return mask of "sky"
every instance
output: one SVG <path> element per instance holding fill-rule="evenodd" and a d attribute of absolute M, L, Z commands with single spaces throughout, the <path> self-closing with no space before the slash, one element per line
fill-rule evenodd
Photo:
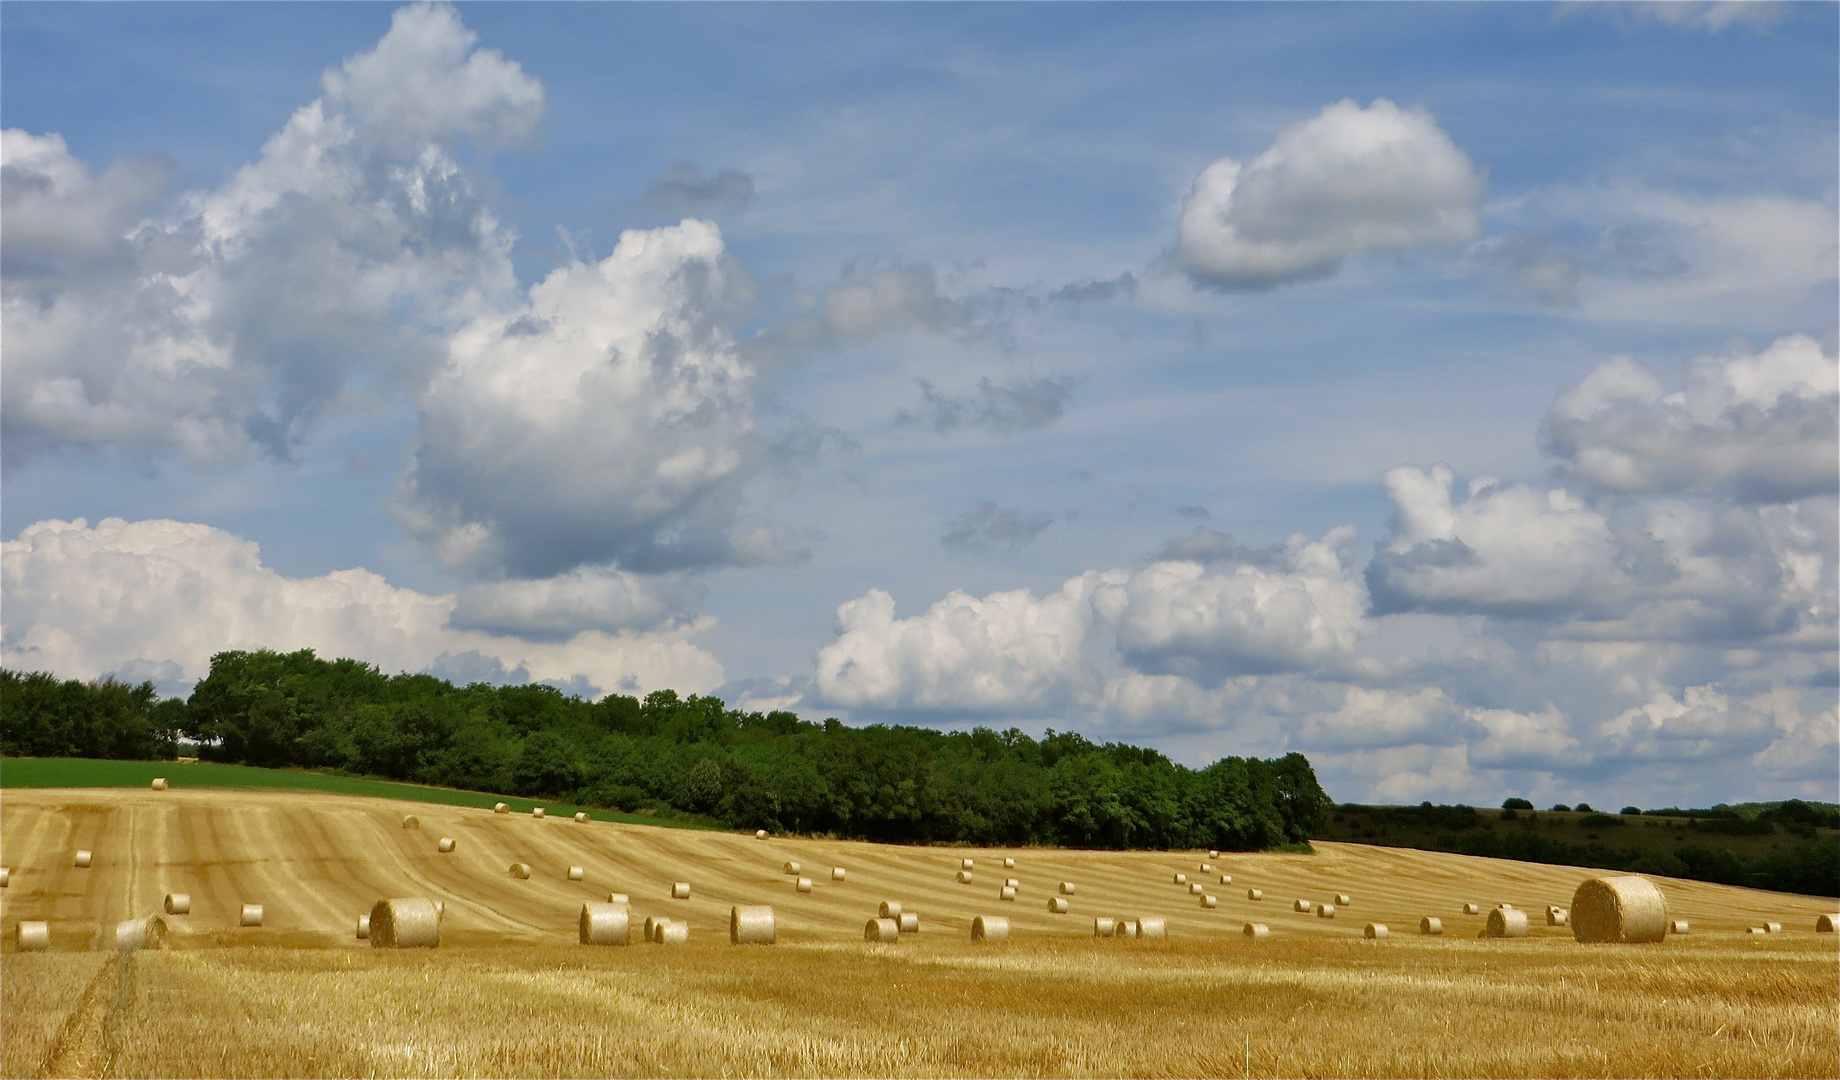
<path fill-rule="evenodd" d="M 1795 796 L 1834 800 L 1840 787 L 1836 223 L 1839 8 L 1826 4 L 19 4 L 0 39 L 0 363 L 0 664 L 85 679 L 114 675 L 184 695 L 222 649 L 304 649 L 462 681 L 544 682 L 584 696 L 672 689 L 849 722 L 1060 730 L 1157 747 L 1182 763 L 1302 751 L 1337 801 L 1693 805 Z"/>

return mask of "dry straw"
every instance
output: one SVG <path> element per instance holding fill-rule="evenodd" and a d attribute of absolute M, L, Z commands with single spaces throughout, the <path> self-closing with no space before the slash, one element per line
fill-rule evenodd
<path fill-rule="evenodd" d="M 1261 940 L 1269 938 L 1270 930 L 1266 924 L 1249 922 L 1243 925 L 1242 935 L 1250 939 Z"/>
<path fill-rule="evenodd" d="M 42 951 L 49 948 L 50 940 L 48 923 L 43 921 L 21 921 L 16 925 L 15 940 L 16 951 Z"/>
<path fill-rule="evenodd" d="M 185 915 L 191 912 L 191 899 L 188 893 L 169 893 L 164 896 L 162 906 L 166 915 Z"/>
<path fill-rule="evenodd" d="M 1334 918 L 1336 914 L 1336 906 L 1333 904 L 1324 903 L 1316 905 L 1315 913 L 1318 917 L 1325 918 Z"/>
<path fill-rule="evenodd" d="M 1177 873 L 1173 875 L 1173 884 L 1180 885 L 1187 885 L 1187 878 L 1185 873 Z"/>
<path fill-rule="evenodd" d="M 574 816 L 574 821 L 577 823 L 587 823 L 591 820 L 587 812 L 577 812 Z"/>
<path fill-rule="evenodd" d="M 1160 917 L 1148 917 L 1137 920 L 1137 937 L 1148 939 L 1166 939 L 1167 935 L 1166 921 Z"/>
<path fill-rule="evenodd" d="M 160 791 L 167 790 L 168 785 L 166 777 L 157 777 L 152 779 L 151 786 L 152 790 Z"/>
<path fill-rule="evenodd" d="M 1781 933 L 1783 929 L 1781 922 L 1766 922 L 1763 927 L 1767 933 L 1774 934 Z"/>
<path fill-rule="evenodd" d="M 509 865 L 509 872 L 511 876 L 520 879 L 528 879 L 532 873 L 529 864 L 520 862 L 515 862 Z"/>
<path fill-rule="evenodd" d="M 1108 917 L 1099 917 L 1094 919 L 1094 937 L 1108 937 L 1114 934 L 1116 926 L 1116 919 Z"/>
<path fill-rule="evenodd" d="M 974 869 L 974 860 L 970 858 L 962 858 L 961 861 L 960 869 L 968 871 Z"/>
<path fill-rule="evenodd" d="M 1070 906 L 1068 901 L 1063 897 L 1056 896 L 1049 899 L 1047 908 L 1051 913 L 1060 914 L 1068 913 Z"/>
<path fill-rule="evenodd" d="M 1350 894 L 1337 893 L 1334 897 L 1334 903 L 1338 906 L 1349 906 L 1352 902 Z"/>
<path fill-rule="evenodd" d="M 1115 924 L 1113 937 L 1134 938 L 1138 936 L 1140 927 L 1135 920 L 1120 920 Z"/>
<path fill-rule="evenodd" d="M 1262 900 L 1262 890 L 1256 889 L 1247 889 L 1247 899 L 1251 901 L 1257 901 Z"/>
<path fill-rule="evenodd" d="M 530 815 L 534 818 L 541 819 L 546 817 L 546 812 L 544 807 L 533 807 Z"/>
<path fill-rule="evenodd" d="M 769 835 L 766 829 L 757 829 L 755 833 L 755 838 L 758 840 L 767 840 Z"/>
<path fill-rule="evenodd" d="M 240 927 L 261 927 L 264 917 L 264 910 L 262 905 L 256 904 L 242 904 L 240 911 Z"/>
<path fill-rule="evenodd" d="M 446 837 L 441 837 L 437 846 L 439 852 L 444 853 L 450 853 L 455 850 L 456 844 L 454 839 Z"/>
<path fill-rule="evenodd" d="M 494 812 L 498 814 L 507 814 L 511 811 L 509 805 L 503 802 L 496 802 L 493 808 Z"/>
<path fill-rule="evenodd" d="M 1007 869 L 1013 869 L 1015 865 L 1015 861 L 1013 857 L 1005 857 L 1003 861 L 1003 867 Z"/>
<path fill-rule="evenodd" d="M 643 925 L 643 936 L 645 941 L 649 943 L 653 941 L 658 926 L 663 920 L 651 916 L 647 916 Z"/>
<path fill-rule="evenodd" d="M 1204 886 L 1199 882 L 1191 882 L 1188 886 L 1188 892 L 1192 895 L 1201 895 L 1204 891 Z"/>
<path fill-rule="evenodd" d="M 1218 884 L 1227 885 L 1232 884 L 1232 876 L 1225 874 L 1219 875 Z"/>
<path fill-rule="evenodd" d="M 902 911 L 901 902 L 884 900 L 879 905 L 879 917 L 885 919 L 894 919 L 898 920 Z"/>
<path fill-rule="evenodd" d="M 92 852 L 88 850 L 78 850 L 75 855 L 74 862 L 75 867 L 80 868 L 90 868 L 93 858 Z"/>
<path fill-rule="evenodd" d="M 435 900 L 434 905 L 438 916 L 444 916 L 444 901 L 440 900 Z"/>
<path fill-rule="evenodd" d="M 415 815 L 405 815 L 402 819 L 401 825 L 405 829 L 420 829 L 420 824 L 419 818 Z"/>
<path fill-rule="evenodd" d="M 795 883 L 795 891 L 802 893 L 808 893 L 812 892 L 813 884 L 810 878 L 804 877 L 799 877 Z"/>
<path fill-rule="evenodd" d="M 1215 868 L 1211 863 L 1199 863 L 1198 869 L 1200 872 L 1207 873 L 1213 873 Z"/>
<path fill-rule="evenodd" d="M 434 901 L 424 897 L 401 897 L 378 900 L 370 912 L 370 942 L 373 948 L 438 948 L 441 913 Z"/>
<path fill-rule="evenodd" d="M 628 894 L 621 892 L 609 892 L 607 903 L 624 904 L 630 904 L 630 899 Z"/>
<path fill-rule="evenodd" d="M 787 861 L 783 863 L 783 873 L 790 875 L 797 876 L 801 871 L 800 863 L 793 861 Z"/>
<path fill-rule="evenodd" d="M 7 887 L 10 879 L 10 868 L 4 867 L 0 867 L 0 888 Z"/>
<path fill-rule="evenodd" d="M 1008 901 L 1014 901 L 1017 896 L 1017 889 L 1013 886 L 1005 886 L 1000 889 L 1000 899 Z"/>
<path fill-rule="evenodd" d="M 1075 883 L 1065 881 L 1061 881 L 1058 888 L 1061 895 L 1070 896 L 1076 895 L 1076 887 Z"/>
<path fill-rule="evenodd" d="M 1660 890 L 1649 880 L 1637 874 L 1588 879 L 1577 887 L 1571 906 L 1571 923 L 1576 941 L 1584 942 L 1650 943 L 1664 940 L 1668 922 L 1666 899 Z"/>
<path fill-rule="evenodd" d="M 845 881 L 847 877 L 847 872 L 844 867 L 838 866 L 831 869 L 831 879 L 834 881 Z"/>
<path fill-rule="evenodd" d="M 579 917 L 578 940 L 581 945 L 627 945 L 630 939 L 631 913 L 629 905 L 615 902 L 597 903 L 583 903 Z"/>
<path fill-rule="evenodd" d="M 1684 920 L 1671 920 L 1669 923 L 1669 934 L 1686 934 L 1690 932 L 1690 924 Z"/>
<path fill-rule="evenodd" d="M 163 949 L 166 945 L 167 926 L 160 916 L 148 916 L 138 919 L 126 920 L 117 924 L 115 931 L 115 948 L 119 951 L 129 951 L 137 949 Z"/>
<path fill-rule="evenodd" d="M 864 929 L 864 941 L 879 943 L 891 943 L 899 940 L 899 924 L 897 920 L 883 917 L 867 919 Z"/>
<path fill-rule="evenodd" d="M 1293 910 L 1300 913 L 1309 913 L 1312 909 L 1311 902 L 1306 899 L 1298 899 L 1294 901 Z"/>
<path fill-rule="evenodd" d="M 1009 923 L 1007 917 L 979 915 L 973 918 L 971 926 L 971 940 L 988 942 L 1003 941 L 1007 940 L 1009 935 Z"/>
<path fill-rule="evenodd" d="M 1547 915 L 1547 926 L 1564 926 L 1569 924 L 1570 914 L 1568 910 L 1564 908 L 1555 907 L 1548 910 Z"/>
<path fill-rule="evenodd" d="M 903 911 L 897 919 L 899 932 L 905 934 L 918 934 L 920 927 L 917 912 Z"/>
<path fill-rule="evenodd" d="M 680 920 L 662 919 L 654 927 L 653 943 L 663 945 L 681 945 L 687 943 L 688 933 L 688 923 Z"/>
<path fill-rule="evenodd" d="M 1528 920 L 1525 912 L 1517 909 L 1507 908 L 1496 908 L 1489 912 L 1483 936 L 1491 938 L 1513 938 L 1526 937 L 1528 930 Z"/>
<path fill-rule="evenodd" d="M 736 905 L 731 907 L 729 934 L 731 944 L 773 944 L 777 941 L 773 908 L 768 905 Z"/>
<path fill-rule="evenodd" d="M 971 871 L 961 870 L 956 873 L 956 881 L 961 884 L 971 884 L 973 881 L 973 875 Z"/>
<path fill-rule="evenodd" d="M 1835 933 L 1837 926 L 1840 926 L 1840 914 L 1822 914 L 1817 917 L 1815 924 L 1814 933 Z"/>
<path fill-rule="evenodd" d="M 1462 907 L 1463 913 L 1467 915 L 1475 915 L 1480 913 L 1479 905 L 1473 903 L 1465 902 Z"/>
<path fill-rule="evenodd" d="M 357 918 L 355 928 L 355 937 L 359 940 L 365 940 L 369 938 L 370 934 L 370 917 L 366 915 Z"/>
<path fill-rule="evenodd" d="M 1207 909 L 1212 909 L 1217 907 L 1217 898 L 1212 895 L 1203 894 L 1200 898 L 1200 907 Z"/>
<path fill-rule="evenodd" d="M 671 892 L 671 898 L 678 900 L 687 900 L 690 896 L 690 885 L 686 882 L 677 882 L 673 884 Z"/>
<path fill-rule="evenodd" d="M 568 868 L 567 875 L 567 879 L 571 881 L 582 881 L 585 877 L 585 871 L 583 867 L 573 865 Z"/>
<path fill-rule="evenodd" d="M 1434 917 L 1423 917 L 1420 922 L 1420 933 L 1427 935 L 1441 935 L 1444 929 L 1440 918 Z"/>

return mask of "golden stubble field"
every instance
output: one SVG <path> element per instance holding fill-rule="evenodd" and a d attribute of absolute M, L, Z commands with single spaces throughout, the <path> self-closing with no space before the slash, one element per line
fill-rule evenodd
<path fill-rule="evenodd" d="M 1477 940 L 1482 917 L 1461 915 L 1462 903 L 1562 904 L 1590 870 L 1325 843 L 1317 856 L 1224 853 L 1204 875 L 1205 854 L 941 849 L 742 836 L 493 815 L 488 811 L 294 793 L 9 790 L 0 806 L 0 858 L 13 874 L 1 897 L 0 1066 L 8 1076 L 705 1076 L 712 1075 L 1069 1076 L 1840 1076 L 1840 959 L 1833 936 L 1811 932 L 1832 901 L 1662 879 L 1672 917 L 1691 920 L 1694 932 L 1656 946 L 1585 946 L 1542 924 L 1523 940 Z M 580 903 L 628 892 L 636 912 L 688 920 L 689 945 L 588 948 L 573 944 Z M 442 949 L 385 953 L 354 939 L 352 924 L 380 896 L 425 895 L 445 901 Z M 115 920 L 154 912 L 167 891 L 192 893 L 193 915 L 170 918 L 172 949 L 119 955 L 95 949 Z M 731 903 L 772 903 L 781 941 L 773 947 L 730 947 L 724 930 Z M 861 924 L 885 898 L 920 912 L 922 931 L 890 946 L 862 943 Z M 1095 915 L 1168 919 L 1167 942 L 1091 938 Z M 12 927 L 23 918 L 52 923 L 53 952 L 12 954 Z M 980 913 L 1009 916 L 1013 940 L 988 946 L 968 941 L 969 920 Z M 1331 920 L 1291 912 L 1293 899 L 1325 900 L 1340 891 L 1354 900 Z M 1176 871 L 1206 882 L 1220 907 L 1208 911 L 1171 879 Z M 1068 916 L 1045 909 L 1060 880 L 1077 884 Z M 263 928 L 235 927 L 242 902 L 265 905 Z M 1238 933 L 1249 918 L 1269 924 L 1273 938 L 1253 943 Z M 796 894 L 784 861 L 797 860 L 815 891 Z M 1445 937 L 1416 935 L 1420 915 L 1443 918 Z M 1023 882 L 1018 902 L 996 899 L 1006 876 Z M 962 856 L 978 861 L 971 885 L 953 880 Z M 1389 939 L 1363 940 L 1366 921 L 1389 923 Z M 1765 920 L 1784 924 L 1782 935 L 1743 934 Z M 669 900 L 670 882 L 691 882 L 691 900 Z M 89 870 L 70 865 L 78 847 L 96 852 Z M 510 877 L 511 861 L 530 863 L 531 880 Z M 434 851 L 441 835 L 460 841 L 452 855 Z"/>

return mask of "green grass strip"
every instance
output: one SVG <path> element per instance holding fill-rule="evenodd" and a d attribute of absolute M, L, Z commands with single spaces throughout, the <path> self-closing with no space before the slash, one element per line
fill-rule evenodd
<path fill-rule="evenodd" d="M 296 790 L 490 809 L 495 802 L 506 802 L 514 812 L 527 814 L 534 806 L 543 806 L 549 814 L 571 817 L 584 809 L 593 820 L 704 830 L 710 826 L 562 803 L 301 770 L 262 768 L 221 763 L 132 761 L 76 758 L 0 758 L 0 788 L 148 788 L 155 777 L 166 776 L 170 789 Z"/>

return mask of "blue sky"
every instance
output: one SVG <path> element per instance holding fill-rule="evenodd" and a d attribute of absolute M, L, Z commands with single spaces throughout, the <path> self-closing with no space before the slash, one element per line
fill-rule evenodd
<path fill-rule="evenodd" d="M 1830 5 L 316 5 L 9 5 L 0 72 L 6 140 L 5 664 L 88 678 L 113 671 L 182 693 L 223 647 L 302 647 L 456 677 L 550 681 L 584 693 L 678 688 L 857 721 L 1068 728 L 1162 747 L 1182 761 L 1304 750 L 1339 799 L 1706 801 L 1835 794 L 1835 9 Z"/>

